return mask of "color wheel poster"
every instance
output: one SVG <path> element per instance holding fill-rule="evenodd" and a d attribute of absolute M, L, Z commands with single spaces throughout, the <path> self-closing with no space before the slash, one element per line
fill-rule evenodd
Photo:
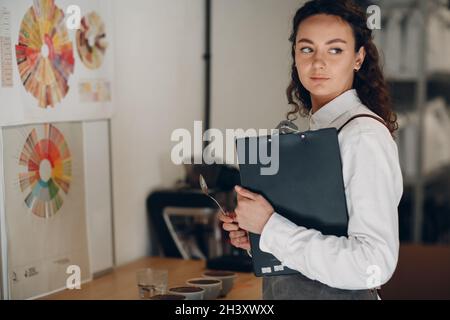
<path fill-rule="evenodd" d="M 66 288 L 69 266 L 79 266 L 81 282 L 90 278 L 84 191 L 83 142 L 82 123 L 70 123 L 38 124 L 3 129 L 4 158 L 5 203 L 8 256 L 8 276 L 11 299 L 24 299 L 38 296 L 57 290 Z"/>
<path fill-rule="evenodd" d="M 112 80 L 114 76 L 112 13 L 111 1 L 94 0 L 0 0 L 0 27 L 2 55 L 10 58 L 0 60 L 3 80 L 0 84 L 0 126 L 53 122 L 88 120 L 109 118 L 112 114 Z"/>

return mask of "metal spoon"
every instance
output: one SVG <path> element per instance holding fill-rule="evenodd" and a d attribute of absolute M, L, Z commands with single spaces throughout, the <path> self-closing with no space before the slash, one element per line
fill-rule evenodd
<path fill-rule="evenodd" d="M 202 192 L 214 201 L 217 205 L 221 211 L 225 216 L 229 216 L 230 215 L 226 213 L 216 199 L 209 194 L 208 187 L 205 180 L 201 174 L 200 173 L 199 179 L 200 185 Z"/>

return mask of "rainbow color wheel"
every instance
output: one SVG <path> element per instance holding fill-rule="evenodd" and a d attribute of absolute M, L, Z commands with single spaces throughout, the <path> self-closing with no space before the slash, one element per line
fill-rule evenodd
<path fill-rule="evenodd" d="M 54 0 L 35 0 L 33 6 L 29 8 L 22 20 L 20 28 L 18 44 L 15 46 L 17 62 L 21 79 L 25 89 L 33 95 L 38 101 L 40 107 L 45 108 L 49 106 L 53 107 L 65 97 L 69 90 L 68 80 L 70 76 L 74 71 L 74 60 L 72 44 L 69 38 L 68 31 L 65 25 L 64 12 L 54 4 Z"/>
<path fill-rule="evenodd" d="M 99 15 L 95 12 L 92 12 L 81 19 L 80 28 L 77 32 L 76 37 L 77 50 L 81 60 L 86 67 L 90 69 L 96 69 L 100 67 L 102 63 L 104 55 L 108 45 L 105 38 L 106 38 L 105 26 Z"/>
<path fill-rule="evenodd" d="M 67 194 L 69 190 L 70 186 L 72 171 L 72 164 L 70 151 L 64 137 L 56 127 L 50 124 L 44 124 L 44 139 L 38 140 L 37 132 L 35 128 L 32 129 L 27 138 L 20 156 L 19 165 L 26 167 L 26 172 L 19 174 L 19 184 L 22 192 L 28 192 L 24 200 L 27 207 L 31 209 L 32 213 L 39 217 L 48 218 L 54 215 L 63 206 L 63 200 L 62 193 Z"/>

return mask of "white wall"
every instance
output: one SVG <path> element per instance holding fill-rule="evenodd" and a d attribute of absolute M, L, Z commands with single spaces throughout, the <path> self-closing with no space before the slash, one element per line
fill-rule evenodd
<path fill-rule="evenodd" d="M 213 2 L 213 62 L 212 127 L 223 129 L 228 128 L 274 128 L 290 109 L 285 96 L 285 91 L 290 81 L 291 54 L 291 45 L 288 40 L 290 35 L 292 19 L 298 9 L 304 1 L 296 0 L 218 0 Z"/>
<path fill-rule="evenodd" d="M 171 143 L 170 136 L 175 128 L 192 128 L 194 120 L 203 120 L 203 0 L 135 0 L 131 1 L 115 0 L 115 53 L 116 65 L 115 98 L 116 104 L 115 115 L 112 120 L 112 141 L 115 236 L 116 258 L 119 265 L 150 253 L 150 246 L 145 201 L 151 190 L 160 185 L 170 185 L 183 174 L 182 168 L 174 166 L 170 160 Z"/>
<path fill-rule="evenodd" d="M 169 138 L 174 128 L 187 128 L 193 131 L 193 120 L 203 120 L 203 27 L 204 15 L 203 0 L 135 0 L 131 1 L 115 0 L 116 70 L 115 96 L 116 110 L 112 123 L 112 147 L 116 258 L 119 265 L 150 253 L 151 247 L 145 201 L 151 190 L 160 185 L 170 186 L 175 180 L 183 175 L 182 168 L 171 165 L 170 152 L 173 145 Z M 288 41 L 292 18 L 302 1 L 296 0 L 213 0 L 212 77 L 212 116 L 211 127 L 222 129 L 229 128 L 272 128 L 283 118 L 288 109 L 284 91 L 289 83 L 290 57 L 290 45 Z"/>

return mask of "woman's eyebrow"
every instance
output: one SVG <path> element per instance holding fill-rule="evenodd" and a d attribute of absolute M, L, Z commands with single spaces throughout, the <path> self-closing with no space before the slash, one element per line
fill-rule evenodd
<path fill-rule="evenodd" d="M 340 42 L 341 43 L 347 44 L 347 42 L 345 40 L 338 38 L 330 40 L 325 44 L 327 45 Z M 312 44 L 314 44 L 315 43 L 311 40 L 306 38 L 302 38 L 296 43 L 304 42 Z"/>

